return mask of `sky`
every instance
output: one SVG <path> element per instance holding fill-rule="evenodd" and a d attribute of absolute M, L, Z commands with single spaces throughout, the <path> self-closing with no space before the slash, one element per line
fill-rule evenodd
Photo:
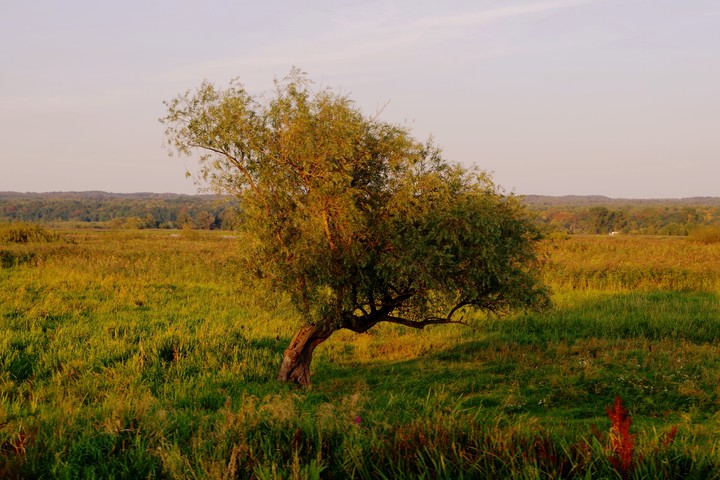
<path fill-rule="evenodd" d="M 198 186 L 184 174 L 197 168 L 193 159 L 169 157 L 160 118 L 166 113 L 163 103 L 207 80 L 223 87 L 236 78 L 252 93 L 270 92 L 274 78 L 283 78 L 294 65 L 304 70 L 315 83 L 349 95 L 364 112 L 409 128 L 420 141 L 432 136 L 448 160 L 485 169 L 507 193 L 552 195 L 604 195 L 616 198 L 675 198 L 720 195 L 720 0 L 463 0 L 447 1 L 313 0 L 297 1 L 161 0 L 98 1 L 94 0 L 0 0 L 0 191 L 79 191 L 196 193 Z"/>

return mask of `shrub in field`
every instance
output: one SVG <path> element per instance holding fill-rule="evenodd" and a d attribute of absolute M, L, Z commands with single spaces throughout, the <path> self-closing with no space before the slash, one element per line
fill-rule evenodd
<path fill-rule="evenodd" d="M 260 275 L 276 293 L 290 293 L 298 312 L 305 320 L 284 355 L 278 379 L 306 385 L 310 383 L 310 364 L 314 349 L 341 328 L 362 334 L 383 321 L 419 329 L 432 325 L 462 323 L 463 315 L 469 309 L 498 313 L 512 309 L 543 308 L 549 304 L 548 294 L 539 277 L 539 264 L 534 246 L 537 234 L 526 208 L 516 197 L 503 195 L 487 174 L 445 161 L 434 144 L 417 142 L 405 129 L 366 116 L 346 97 L 325 89 L 314 93 L 305 75 L 295 69 L 283 82 L 276 82 L 275 95 L 270 100 L 249 94 L 234 82 L 224 91 L 208 83 L 167 103 L 168 113 L 163 119 L 170 145 L 184 156 L 200 149 L 201 179 L 218 192 L 237 195 L 242 206 L 239 230 L 246 242 L 248 271 Z"/>
<path fill-rule="evenodd" d="M 41 242 L 50 242 L 58 239 L 59 235 L 43 226 L 38 224 L 26 223 L 11 223 L 0 225 L 0 242 L 20 243 Z"/>
<path fill-rule="evenodd" d="M 34 253 L 28 252 L 21 253 L 2 249 L 4 250 L 0 250 L 0 268 L 10 268 L 22 264 L 27 263 L 32 261 L 35 257 Z"/>

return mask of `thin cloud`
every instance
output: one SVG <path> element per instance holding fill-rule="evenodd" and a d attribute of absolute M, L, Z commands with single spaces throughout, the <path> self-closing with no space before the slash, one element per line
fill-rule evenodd
<path fill-rule="evenodd" d="M 514 17 L 570 8 L 596 3 L 601 0 L 566 0 L 562 1 L 545 2 L 523 5 L 518 5 L 474 12 L 465 12 L 460 14 L 445 16 L 424 18 L 415 22 L 414 26 L 422 28 L 435 27 L 451 27 L 480 25 L 489 23 Z"/>
<path fill-rule="evenodd" d="M 276 74 L 278 68 L 285 69 L 292 65 L 299 65 L 309 70 L 316 66 L 326 69 L 329 64 L 345 71 L 350 70 L 361 72 L 368 69 L 367 63 L 371 61 L 374 69 L 380 64 L 387 64 L 390 69 L 400 57 L 406 60 L 436 45 L 466 36 L 468 27 L 486 26 L 524 16 L 594 4 L 605 0 L 556 0 L 474 11 L 468 11 L 446 15 L 428 15 L 403 21 L 404 12 L 386 13 L 380 16 L 365 20 L 334 19 L 331 23 L 332 27 L 313 36 L 270 44 L 247 55 L 218 59 L 192 64 L 156 75 L 153 80 L 162 82 L 167 80 L 193 82 L 197 81 L 198 77 L 211 78 L 226 76 L 228 72 L 239 72 L 272 71 Z M 470 57 L 475 61 L 508 55 L 518 50 L 510 46 L 498 45 L 479 45 Z"/>

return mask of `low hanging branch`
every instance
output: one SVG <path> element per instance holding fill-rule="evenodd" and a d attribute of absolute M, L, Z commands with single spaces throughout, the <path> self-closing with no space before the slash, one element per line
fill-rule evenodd
<path fill-rule="evenodd" d="M 462 321 L 457 321 L 446 318 L 432 317 L 419 321 L 414 321 L 398 317 L 390 316 L 384 321 L 418 329 L 424 329 L 424 327 L 431 325 L 452 324 L 469 325 Z"/>
<path fill-rule="evenodd" d="M 401 325 L 417 329 L 423 329 L 427 326 L 431 325 L 454 324 L 464 325 L 468 326 L 469 324 L 461 320 L 453 320 L 454 314 L 463 307 L 471 305 L 471 301 L 462 301 L 454 306 L 445 317 L 440 317 L 434 316 L 428 317 L 422 320 L 410 320 L 405 318 L 389 315 L 384 321 Z"/>

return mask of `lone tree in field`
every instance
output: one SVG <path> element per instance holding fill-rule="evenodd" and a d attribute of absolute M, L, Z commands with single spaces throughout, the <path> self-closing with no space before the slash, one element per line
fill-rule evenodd
<path fill-rule="evenodd" d="M 216 191 L 238 196 L 241 207 L 240 229 L 248 240 L 250 273 L 261 275 L 277 291 L 288 292 L 305 321 L 285 351 L 278 379 L 309 385 L 312 351 L 335 331 L 345 328 L 361 334 L 382 321 L 419 329 L 431 325 L 461 323 L 465 312 L 472 309 L 498 313 L 517 308 L 541 308 L 548 304 L 547 293 L 539 281 L 533 227 L 519 199 L 501 194 L 486 174 L 444 160 L 435 145 L 415 141 L 405 129 L 362 114 L 348 97 L 326 89 L 314 91 L 304 74 L 294 69 L 284 81 L 277 81 L 271 98 L 251 95 L 234 82 L 223 90 L 207 83 L 166 103 L 167 115 L 162 118 L 170 146 L 182 155 L 200 151 L 200 179 Z"/>

